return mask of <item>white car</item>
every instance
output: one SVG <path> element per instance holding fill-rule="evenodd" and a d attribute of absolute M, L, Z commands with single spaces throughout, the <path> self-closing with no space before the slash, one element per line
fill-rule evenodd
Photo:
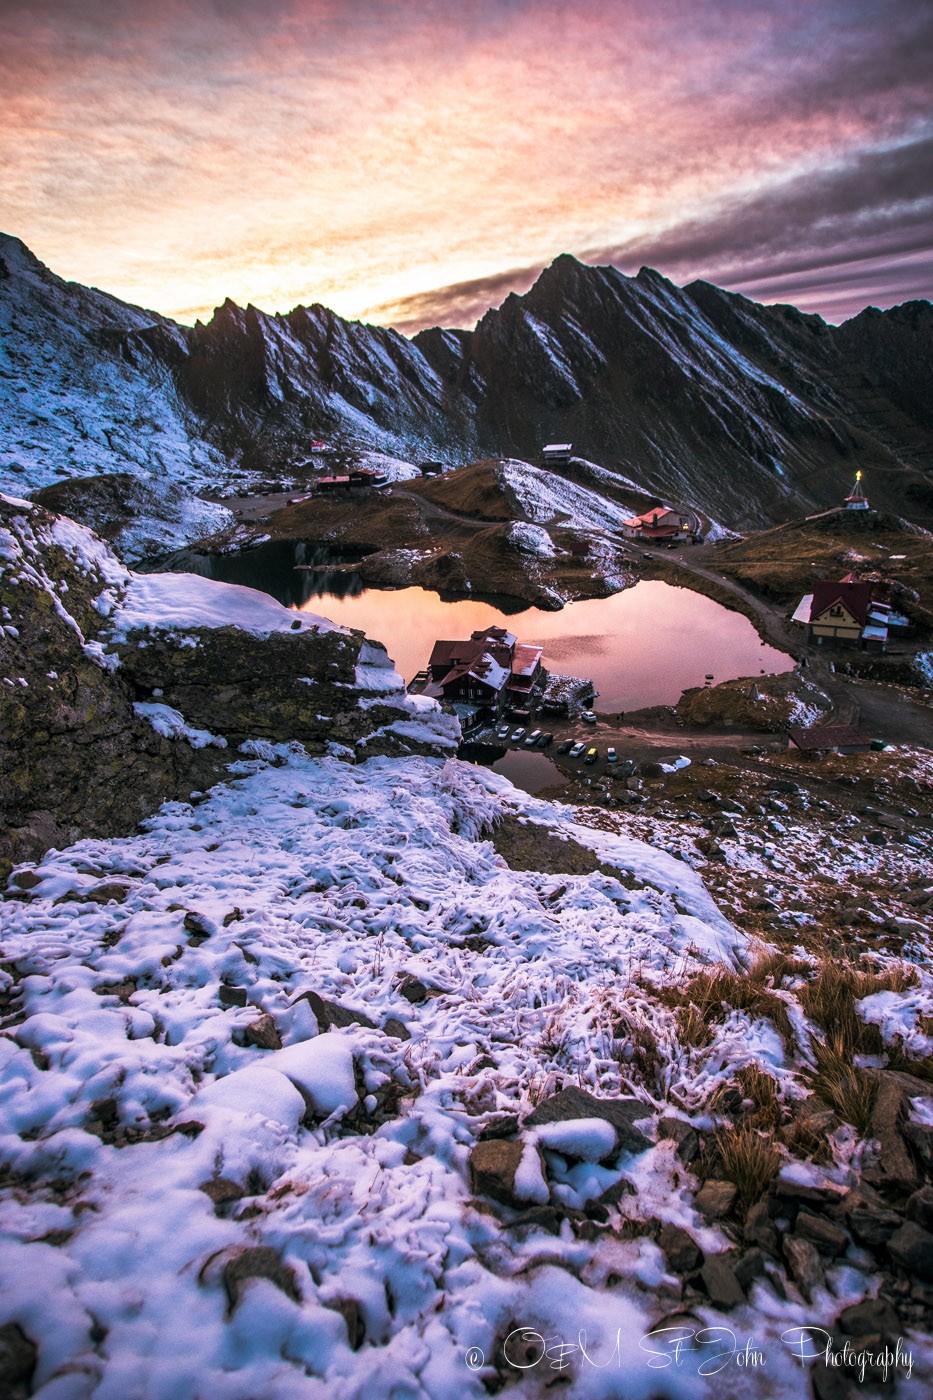
<path fill-rule="evenodd" d="M 597 721 L 596 714 L 591 710 L 584 710 L 582 713 L 582 719 L 586 722 L 594 725 Z"/>
<path fill-rule="evenodd" d="M 510 731 L 510 726 L 506 724 L 499 727 L 496 732 L 499 739 L 508 739 Z"/>
<path fill-rule="evenodd" d="M 511 743 L 518 743 L 523 737 L 525 733 L 525 727 L 518 727 L 511 735 Z"/>
<path fill-rule="evenodd" d="M 542 734 L 542 729 L 536 729 L 531 732 L 525 740 L 525 747 L 534 747 Z"/>
<path fill-rule="evenodd" d="M 616 763 L 618 760 L 618 756 L 615 747 L 611 746 L 607 750 L 607 761 L 610 763 Z"/>
<path fill-rule="evenodd" d="M 584 742 L 576 742 L 570 750 L 568 756 L 571 758 L 578 758 L 583 754 L 587 746 Z"/>

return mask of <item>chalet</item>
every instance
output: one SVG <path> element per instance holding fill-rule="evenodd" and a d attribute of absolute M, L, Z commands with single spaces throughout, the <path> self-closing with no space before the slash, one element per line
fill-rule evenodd
<path fill-rule="evenodd" d="M 542 447 L 542 467 L 546 469 L 569 465 L 572 457 L 572 443 L 553 443 Z"/>
<path fill-rule="evenodd" d="M 635 516 L 622 520 L 623 535 L 627 538 L 658 543 L 671 542 L 696 532 L 696 521 L 691 515 L 662 504 L 654 507 L 640 515 Z"/>
<path fill-rule="evenodd" d="M 444 466 L 442 462 L 438 461 L 426 461 L 418 464 L 421 475 L 426 478 L 436 477 L 442 475 L 444 471 Z"/>
<path fill-rule="evenodd" d="M 495 626 L 473 632 L 469 640 L 441 640 L 435 643 L 428 665 L 430 680 L 425 692 L 454 704 L 459 711 L 462 704 L 497 711 L 507 702 L 512 707 L 526 705 L 541 677 L 542 648 L 518 642 L 515 636 L 502 627 Z"/>
<path fill-rule="evenodd" d="M 910 625 L 907 618 L 893 611 L 890 605 L 873 599 L 871 585 L 857 580 L 851 573 L 838 582 L 820 582 L 815 585 L 813 593 L 804 595 L 790 619 L 807 628 L 808 638 L 821 645 L 826 641 L 838 644 L 859 645 L 862 649 L 884 650 L 891 629 L 905 629 Z"/>
<path fill-rule="evenodd" d="M 333 492 L 341 490 L 351 490 L 386 485 L 387 477 L 383 474 L 370 469 L 360 468 L 352 470 L 348 474 L 321 477 L 317 480 L 316 489 L 322 492 Z"/>

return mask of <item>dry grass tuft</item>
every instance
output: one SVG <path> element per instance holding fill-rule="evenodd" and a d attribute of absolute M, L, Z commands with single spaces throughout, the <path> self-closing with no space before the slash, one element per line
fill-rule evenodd
<path fill-rule="evenodd" d="M 881 991 L 903 992 L 916 983 L 916 972 L 899 964 L 880 974 L 830 959 L 822 963 L 817 974 L 799 990 L 798 997 L 805 1014 L 821 1028 L 826 1036 L 848 1060 L 849 1068 L 855 1055 L 862 1054 L 881 1054 L 884 1050 L 880 1029 L 863 1021 L 855 1005 L 858 1000 Z"/>
<path fill-rule="evenodd" d="M 740 1207 L 743 1211 L 758 1200 L 780 1169 L 781 1155 L 771 1135 L 763 1132 L 751 1124 L 747 1123 L 736 1127 L 725 1128 L 716 1135 L 710 1146 L 710 1158 L 717 1175 L 722 1175 L 737 1187 Z"/>
<path fill-rule="evenodd" d="M 872 1111 L 877 1093 L 877 1078 L 869 1071 L 861 1070 L 854 1066 L 850 1049 L 844 1040 L 836 1038 L 824 1044 L 814 1044 L 815 1071 L 810 1077 L 810 1086 L 820 1098 L 834 1109 L 841 1118 L 852 1125 L 865 1137 L 870 1130 Z"/>
<path fill-rule="evenodd" d="M 701 1012 L 692 1004 L 679 1006 L 676 1015 L 677 1027 L 679 1039 L 682 1045 L 697 1048 L 703 1048 L 709 1045 L 713 1037 L 711 1028 Z"/>
<path fill-rule="evenodd" d="M 721 967 L 699 973 L 685 985 L 661 989 L 658 994 L 659 1000 L 670 1008 L 692 1008 L 695 1014 L 686 1024 L 695 1028 L 697 1017 L 707 1026 L 722 1022 L 731 1010 L 744 1010 L 755 1016 L 770 1019 L 790 1052 L 796 1048 L 796 1039 L 785 1001 L 772 988 L 789 969 L 789 960 L 781 954 L 769 954 L 760 959 L 746 972 L 740 973 Z"/>
<path fill-rule="evenodd" d="M 779 1126 L 781 1119 L 781 1108 L 777 1080 L 755 1063 L 751 1063 L 738 1070 L 734 1077 L 737 1085 L 744 1097 L 751 1100 L 756 1105 L 751 1122 L 758 1128 L 773 1130 Z"/>

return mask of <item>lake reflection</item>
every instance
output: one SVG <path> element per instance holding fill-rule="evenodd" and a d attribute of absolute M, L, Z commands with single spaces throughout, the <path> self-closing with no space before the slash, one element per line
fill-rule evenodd
<path fill-rule="evenodd" d="M 700 594 L 658 581 L 645 581 L 609 598 L 572 602 L 556 613 L 531 608 L 508 615 L 485 603 L 471 600 L 445 602 L 437 595 L 416 587 L 391 591 L 369 589 L 349 598 L 317 597 L 304 604 L 302 610 L 319 614 L 339 624 L 364 630 L 368 636 L 383 642 L 406 681 L 426 665 L 435 640 L 467 638 L 472 631 L 495 624 L 505 626 L 523 641 L 544 646 L 544 664 L 549 670 L 592 678 L 599 693 L 596 708 L 605 711 L 627 711 L 651 705 L 676 703 L 683 689 L 703 684 L 708 673 L 717 681 L 792 670 L 793 658 L 761 642 L 749 619 Z"/>

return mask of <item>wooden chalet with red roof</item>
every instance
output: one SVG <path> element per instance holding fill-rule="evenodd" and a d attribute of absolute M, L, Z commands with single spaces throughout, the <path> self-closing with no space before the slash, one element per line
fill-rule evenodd
<path fill-rule="evenodd" d="M 696 522 L 693 517 L 684 512 L 663 504 L 659 504 L 642 514 L 622 520 L 623 535 L 627 538 L 657 543 L 665 543 L 685 538 L 696 532 Z"/>
<path fill-rule="evenodd" d="M 838 644 L 858 645 L 867 650 L 883 650 L 888 640 L 889 629 L 908 629 L 908 619 L 892 610 L 889 604 L 874 599 L 872 585 L 858 580 L 850 573 L 837 582 L 825 581 L 815 584 L 813 593 L 804 595 L 790 619 L 808 628 L 808 638 L 821 645 L 826 641 Z"/>
<path fill-rule="evenodd" d="M 544 648 L 518 642 L 515 636 L 502 627 L 493 626 L 473 632 L 469 640 L 440 640 L 435 643 L 428 665 L 429 681 L 423 692 L 453 703 L 458 711 L 466 707 L 498 711 L 506 704 L 520 707 L 526 705 L 542 676 L 541 660 Z"/>

